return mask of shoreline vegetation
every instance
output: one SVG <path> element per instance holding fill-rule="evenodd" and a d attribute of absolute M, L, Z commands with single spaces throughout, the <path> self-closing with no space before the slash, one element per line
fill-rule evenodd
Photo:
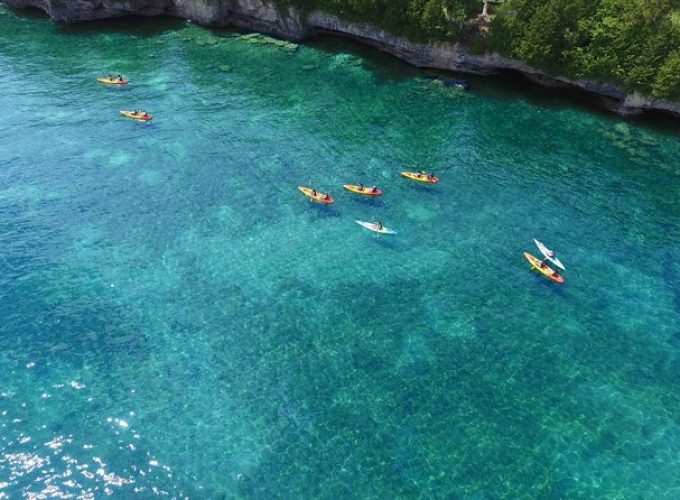
<path fill-rule="evenodd" d="M 172 0 L 5 0 L 6 5 L 16 8 L 38 7 L 56 21 L 71 22 L 131 15 L 183 17 L 204 25 L 223 26 L 230 25 L 273 34 L 297 41 L 322 32 L 350 37 L 396 56 L 418 67 L 477 74 L 493 74 L 508 70 L 520 73 L 541 85 L 577 88 L 603 97 L 603 106 L 621 114 L 638 114 L 652 109 L 680 117 L 680 0 L 276 0 L 195 0 L 177 3 Z"/>
<path fill-rule="evenodd" d="M 317 10 L 336 15 L 345 21 L 370 24 L 417 43 L 459 42 L 465 44 L 474 53 L 496 52 L 551 74 L 574 79 L 591 79 L 612 83 L 628 93 L 638 92 L 650 98 L 680 100 L 680 0 L 466 0 L 282 0 L 308 13 Z"/>

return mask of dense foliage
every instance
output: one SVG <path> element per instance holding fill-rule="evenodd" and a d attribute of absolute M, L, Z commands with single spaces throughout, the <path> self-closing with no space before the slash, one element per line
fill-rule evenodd
<path fill-rule="evenodd" d="M 581 78 L 591 78 L 617 82 L 630 91 L 637 91 L 656 97 L 680 99 L 680 0 L 511 0 L 499 8 L 491 30 L 490 47 L 552 73 Z"/>
<path fill-rule="evenodd" d="M 495 0 L 495 17 L 490 27 L 490 34 L 482 40 L 479 32 L 474 36 L 474 18 L 482 12 L 483 0 L 282 0 L 305 9 L 320 9 L 349 21 L 368 22 L 381 28 L 417 41 L 452 40 L 473 36 L 473 46 L 497 51 L 553 73 L 578 78 L 589 78 L 615 82 L 629 91 L 637 91 L 656 97 L 680 99 L 680 0 Z"/>
<path fill-rule="evenodd" d="M 337 15 L 348 21 L 368 22 L 395 34 L 404 36 L 412 40 L 423 41 L 442 39 L 459 39 L 465 22 L 473 14 L 481 12 L 483 0 L 284 0 L 285 2 L 308 10 L 317 9 Z"/>

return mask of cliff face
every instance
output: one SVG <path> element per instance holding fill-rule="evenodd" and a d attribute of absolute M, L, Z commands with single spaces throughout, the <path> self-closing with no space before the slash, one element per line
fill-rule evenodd
<path fill-rule="evenodd" d="M 217 26 L 231 25 L 249 29 L 267 31 L 284 37 L 300 39 L 308 32 L 302 24 L 302 17 L 296 9 L 282 10 L 275 3 L 265 0 L 8 0 L 3 3 L 14 8 L 35 7 L 45 11 L 53 20 L 68 23 L 134 15 L 149 16 L 163 15 L 187 19 L 199 24 Z"/>
<path fill-rule="evenodd" d="M 421 44 L 408 41 L 367 24 L 348 23 L 335 16 L 317 11 L 305 14 L 294 8 L 282 7 L 269 0 L 4 0 L 7 5 L 17 8 L 36 7 L 45 11 L 52 19 L 66 23 L 131 15 L 153 16 L 164 15 L 188 19 L 200 24 L 216 26 L 230 26 L 271 33 L 285 38 L 297 40 L 320 33 L 335 34 L 350 37 L 400 58 L 418 67 L 430 68 L 485 75 L 507 70 L 516 71 L 543 85 L 555 87 L 575 87 L 607 98 L 603 103 L 620 114 L 637 114 L 647 110 L 663 111 L 680 117 L 680 103 L 660 100 L 652 100 L 638 94 L 627 94 L 615 86 L 588 80 L 571 80 L 563 77 L 550 75 L 516 60 L 503 57 L 495 53 L 476 55 L 460 44 L 443 43 Z"/>

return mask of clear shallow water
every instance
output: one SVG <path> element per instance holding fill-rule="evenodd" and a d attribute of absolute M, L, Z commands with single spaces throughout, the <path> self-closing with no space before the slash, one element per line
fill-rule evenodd
<path fill-rule="evenodd" d="M 195 498 L 404 497 L 677 497 L 680 493 L 680 233 L 680 147 L 676 136 L 568 106 L 542 106 L 484 83 L 468 95 L 436 85 L 411 68 L 343 44 L 313 43 L 294 52 L 177 22 L 121 21 L 67 28 L 0 10 L 0 318 L 0 497 L 164 495 Z M 568 268 L 561 289 L 528 271 L 522 250 L 534 252 L 533 236 L 558 248 Z M 433 189 L 408 183 L 397 175 L 405 165 L 430 165 L 444 181 Z M 294 186 L 310 181 L 331 191 L 338 204 L 326 208 L 308 204 Z M 377 183 L 387 191 L 379 201 L 356 199 L 338 188 L 345 182 Z M 375 237 L 358 227 L 353 219 L 379 219 L 400 232 L 394 239 Z M 94 78 L 107 71 L 128 74 L 134 84 L 124 90 L 99 87 Z M 119 118 L 118 109 L 144 107 L 157 117 L 150 125 Z"/>

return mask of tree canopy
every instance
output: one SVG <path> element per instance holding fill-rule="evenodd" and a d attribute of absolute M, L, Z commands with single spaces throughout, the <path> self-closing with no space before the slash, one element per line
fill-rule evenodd
<path fill-rule="evenodd" d="M 629 91 L 636 91 L 659 98 L 680 98 L 680 0 L 511 0 L 500 7 L 492 24 L 489 47 L 552 73 L 578 78 L 591 78 L 618 83 Z"/>

